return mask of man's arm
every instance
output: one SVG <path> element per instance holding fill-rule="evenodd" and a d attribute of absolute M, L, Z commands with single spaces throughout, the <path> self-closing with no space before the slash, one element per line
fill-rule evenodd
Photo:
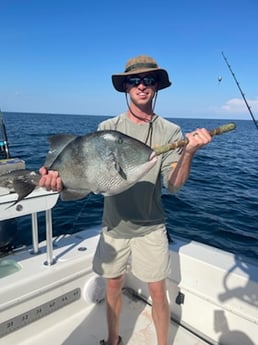
<path fill-rule="evenodd" d="M 170 191 L 175 192 L 179 190 L 184 184 L 187 180 L 190 174 L 191 167 L 193 158 L 195 153 L 201 148 L 206 145 L 211 141 L 211 136 L 205 128 L 197 129 L 193 132 L 186 135 L 189 141 L 189 142 L 185 147 L 181 156 L 178 162 L 174 166 L 170 173 L 168 178 L 169 186 Z"/>

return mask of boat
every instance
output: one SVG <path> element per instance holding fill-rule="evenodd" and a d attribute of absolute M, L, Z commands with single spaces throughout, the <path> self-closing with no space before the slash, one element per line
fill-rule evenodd
<path fill-rule="evenodd" d="M 11 158 L 5 124 L 3 119 L 3 115 L 0 108 L 0 175 L 12 170 L 21 169 L 25 169 L 25 163 L 23 160 L 15 158 Z M 14 237 L 17 231 L 17 225 L 15 219 L 10 219 L 6 220 L 0 221 L 0 251 L 8 251 L 12 245 L 11 244 Z M 1 186 L 0 188 L 0 196 L 1 194 Z"/>
<path fill-rule="evenodd" d="M 52 211 L 58 201 L 59 193 L 37 188 L 23 200 L 16 203 L 17 197 L 16 193 L 0 193 L 0 221 L 4 222 L 30 215 L 31 221 L 32 245 L 23 248 L 5 251 L 0 258 L 0 345 L 44 345 L 48 343 L 58 345 L 97 345 L 101 339 L 106 339 L 107 335 L 105 307 L 105 280 L 92 271 L 92 260 L 100 232 L 100 226 L 95 226 L 71 235 L 65 234 L 53 237 Z M 209 344 L 234 345 L 258 345 L 257 331 L 258 327 L 258 262 L 194 241 L 187 241 L 181 238 L 173 237 L 169 246 L 172 263 L 172 269 L 167 279 L 167 293 L 170 305 L 171 317 L 169 333 L 169 345 L 205 345 Z M 123 292 L 123 305 L 120 330 L 124 345 L 156 345 L 155 331 L 151 316 L 151 301 L 146 284 L 138 280 L 131 272 L 129 262 Z M 40 213 L 45 213 L 45 240 L 40 242 L 38 235 L 38 218 Z M 5 159 L 2 165 L 6 167 L 12 163 Z M 18 165 L 23 163 L 17 160 Z"/>
<path fill-rule="evenodd" d="M 27 248 L 9 253 L 0 259 L 0 343 L 7 345 L 42 345 L 48 343 L 71 345 L 90 345 L 99 344 L 99 340 L 106 337 L 104 280 L 92 272 L 91 264 L 100 230 L 97 226 L 75 234 L 52 237 L 52 222 L 51 211 L 58 199 L 58 194 L 39 189 L 13 207 L 9 207 L 16 199 L 15 193 L 0 196 L 0 221 L 30 214 L 32 219 L 32 232 L 33 244 Z M 167 280 L 167 290 L 171 311 L 170 335 L 169 344 L 195 345 L 208 344 L 257 345 L 258 303 L 258 267 L 255 263 L 221 250 L 194 241 L 188 242 L 175 237 L 170 245 L 170 250 L 173 268 Z M 156 344 L 155 333 L 151 317 L 151 301 L 146 285 L 132 275 L 129 264 L 123 294 L 123 310 L 121 322 L 121 333 L 124 343 L 131 345 Z M 46 241 L 38 243 L 37 228 L 37 216 L 39 212 L 45 212 Z"/>

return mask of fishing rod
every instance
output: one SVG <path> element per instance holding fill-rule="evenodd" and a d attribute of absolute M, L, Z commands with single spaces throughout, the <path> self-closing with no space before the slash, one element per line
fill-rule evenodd
<path fill-rule="evenodd" d="M 257 130 L 258 130 L 258 124 L 251 110 L 251 108 L 248 103 L 243 92 L 237 79 L 229 64 L 227 59 L 222 51 L 221 53 L 225 61 L 225 62 L 231 73 L 241 94 L 248 109 L 252 119 L 255 125 Z"/>
<path fill-rule="evenodd" d="M 186 138 L 173 143 L 170 143 L 166 144 L 156 147 L 154 147 L 153 150 L 156 154 L 157 155 L 161 155 L 159 154 L 165 153 L 171 150 L 175 150 L 174 149 L 186 146 L 188 144 L 189 140 L 190 139 Z M 234 130 L 236 127 L 235 123 L 229 123 L 208 131 L 211 136 L 219 135 L 230 131 Z"/>
<path fill-rule="evenodd" d="M 0 148 L 4 153 L 4 158 L 6 159 L 10 158 L 10 154 L 9 151 L 7 135 L 5 125 L 4 123 L 2 113 L 0 108 L 0 134 L 2 134 L 2 136 L 3 140 L 0 139 Z"/>

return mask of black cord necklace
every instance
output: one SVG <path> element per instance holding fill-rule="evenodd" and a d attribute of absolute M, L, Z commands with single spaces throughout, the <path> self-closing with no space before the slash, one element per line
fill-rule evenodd
<path fill-rule="evenodd" d="M 147 144 L 149 140 L 149 144 L 151 148 L 152 144 L 153 128 L 153 123 L 157 118 L 158 116 L 154 113 L 155 103 L 156 105 L 157 92 L 156 92 L 152 114 L 150 119 L 143 118 L 137 115 L 132 111 L 128 101 L 127 93 L 125 93 L 126 98 L 126 102 L 129 110 L 132 115 L 139 120 L 143 121 L 150 124 L 149 125 L 149 126 L 146 138 L 144 142 L 146 144 Z"/>

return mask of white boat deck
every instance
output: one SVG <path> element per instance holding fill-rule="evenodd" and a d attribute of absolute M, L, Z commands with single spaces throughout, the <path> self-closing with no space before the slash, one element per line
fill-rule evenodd
<path fill-rule="evenodd" d="M 12 339 L 5 338 L 3 344 L 8 345 L 39 345 L 43 344 L 68 345 L 97 345 L 101 339 L 106 338 L 105 313 L 105 307 L 104 302 L 90 306 L 86 308 L 78 314 L 71 315 L 68 310 L 61 309 L 58 313 L 62 314 L 61 318 L 56 315 L 52 315 L 45 323 L 45 328 L 41 330 L 38 334 L 32 337 L 24 338 L 19 336 L 19 330 L 16 335 L 17 342 Z M 121 320 L 121 333 L 124 344 L 133 345 L 156 345 L 155 336 L 155 332 L 151 316 L 151 308 L 142 301 L 133 299 L 123 295 L 123 310 Z M 171 322 L 169 340 L 169 344 L 180 345 L 203 345 L 208 343 L 202 341 L 187 330 Z M 55 323 L 58 318 L 59 322 Z"/>
<path fill-rule="evenodd" d="M 2 219 L 7 219 L 39 210 L 39 202 L 42 201 L 40 211 L 46 211 L 46 242 L 40 243 L 39 247 L 34 243 L 32 247 L 0 259 L 0 345 L 96 345 L 107 336 L 104 297 L 104 280 L 93 273 L 91 267 L 98 237 L 98 229 L 87 230 L 70 236 L 66 235 L 52 239 L 51 209 L 57 200 L 57 195 L 39 191 L 13 208 L 6 208 L 13 200 L 13 196 L 0 198 L 0 208 Z M 177 238 L 170 247 L 173 269 L 167 280 L 167 290 L 173 321 L 170 326 L 169 345 L 203 345 L 207 344 L 234 345 L 258 345 L 258 264 L 242 260 L 229 253 L 194 242 L 187 243 Z M 139 281 L 131 274 L 129 265 L 123 297 L 124 301 L 120 329 L 124 344 L 133 345 L 156 345 L 155 332 L 151 316 L 150 301 L 146 284 Z M 33 239 L 37 238 L 37 226 L 34 226 Z M 36 223 L 35 213 L 31 220 Z M 135 293 L 141 297 L 136 299 Z"/>
<path fill-rule="evenodd" d="M 48 344 L 63 345 L 97 345 L 101 339 L 105 339 L 107 335 L 104 296 L 104 280 L 91 272 L 91 259 L 96 244 L 97 236 L 92 236 L 91 232 L 86 232 L 72 236 L 63 236 L 55 240 L 54 252 L 57 263 L 51 266 L 45 266 L 46 246 L 41 243 L 40 254 L 34 256 L 28 251 L 7 257 L 8 262 L 16 262 L 22 269 L 1 279 L 0 308 L 0 344 L 7 345 L 44 345 Z M 151 306 L 141 298 L 136 297 L 132 289 L 125 287 L 123 291 L 123 307 L 121 319 L 121 334 L 124 344 L 133 345 L 156 345 L 156 340 L 154 327 L 151 316 Z M 192 345 L 201 345 L 208 344 L 183 327 L 171 321 L 169 339 L 169 344 Z"/>

